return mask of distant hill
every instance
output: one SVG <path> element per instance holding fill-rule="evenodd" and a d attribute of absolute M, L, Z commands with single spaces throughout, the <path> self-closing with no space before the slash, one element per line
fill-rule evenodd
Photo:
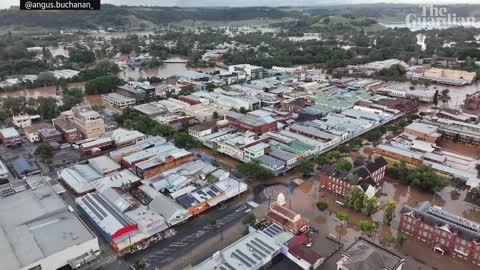
<path fill-rule="evenodd" d="M 315 4 L 316 0 L 307 0 L 304 7 L 289 7 L 285 6 L 271 7 L 208 7 L 204 8 L 198 7 L 159 7 L 119 6 L 104 4 L 100 11 L 21 11 L 14 9 L 0 10 L 0 27 L 13 27 L 17 26 L 28 27 L 61 28 L 95 28 L 99 26 L 129 29 L 147 27 L 154 25 L 165 24 L 188 20 L 193 21 L 232 21 L 253 20 L 261 18 L 270 19 L 293 18 L 323 17 L 342 14 L 350 14 L 357 18 L 372 18 L 380 22 L 403 22 L 407 14 L 419 12 L 418 5 L 394 4 L 370 4 L 323 6 L 307 6 Z M 480 5 L 457 4 L 448 6 L 448 13 L 455 13 L 457 17 L 472 16 L 480 16 Z M 289 2 L 283 1 L 276 4 Z M 335 3 L 344 3 L 340 1 Z"/>

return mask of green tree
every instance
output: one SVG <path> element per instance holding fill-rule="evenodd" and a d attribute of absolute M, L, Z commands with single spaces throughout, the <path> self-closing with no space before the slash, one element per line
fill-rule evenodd
<path fill-rule="evenodd" d="M 87 64 L 93 63 L 95 60 L 95 56 L 94 52 L 89 50 L 83 49 L 74 49 L 69 52 L 69 60 L 72 62 Z"/>
<path fill-rule="evenodd" d="M 351 170 L 353 166 L 352 165 L 350 161 L 345 159 L 339 159 L 335 164 L 336 171 L 337 170 L 347 171 L 347 172 Z"/>
<path fill-rule="evenodd" d="M 439 96 L 438 90 L 436 90 L 433 97 L 433 103 L 436 107 L 438 104 L 438 94 Z"/>
<path fill-rule="evenodd" d="M 36 112 L 45 120 L 50 120 L 56 118 L 58 114 L 58 108 L 56 99 L 51 97 L 40 97 L 36 99 L 37 107 L 38 105 Z"/>
<path fill-rule="evenodd" d="M 102 76 L 87 82 L 85 85 L 85 93 L 93 95 L 94 94 L 100 94 L 112 92 L 115 88 L 123 83 L 122 80 L 115 76 L 111 75 L 105 75 L 107 76 Z"/>
<path fill-rule="evenodd" d="M 256 224 L 256 222 L 257 218 L 256 218 L 255 214 L 254 214 L 250 212 L 251 213 L 247 213 L 243 219 L 242 222 L 244 225 L 248 225 L 252 227 Z"/>
<path fill-rule="evenodd" d="M 324 202 L 317 202 L 316 204 L 317 208 L 321 211 L 325 211 L 328 207 L 328 204 Z"/>
<path fill-rule="evenodd" d="M 181 148 L 189 148 L 194 146 L 196 142 L 195 138 L 186 132 L 179 132 L 174 135 L 174 139 L 175 145 Z"/>
<path fill-rule="evenodd" d="M 391 244 L 395 242 L 396 241 L 395 237 L 391 234 L 389 234 L 385 236 L 384 239 L 386 243 Z"/>
<path fill-rule="evenodd" d="M 242 163 L 237 165 L 236 170 L 238 174 L 239 175 L 246 178 L 250 180 L 257 180 L 273 176 L 273 173 L 268 169 L 264 167 L 260 164 L 260 161 L 254 159 L 247 163 Z"/>
<path fill-rule="evenodd" d="M 336 218 L 345 224 L 347 223 L 349 217 L 347 213 L 342 211 L 340 211 L 336 213 Z"/>
<path fill-rule="evenodd" d="M 315 160 L 318 165 L 322 166 L 328 164 L 329 162 L 328 158 L 324 156 L 317 156 Z"/>
<path fill-rule="evenodd" d="M 106 59 L 102 60 L 101 60 L 96 63 L 95 68 L 96 71 L 103 75 L 116 75 L 120 70 L 120 69 L 117 64 L 110 60 Z"/>
<path fill-rule="evenodd" d="M 206 87 L 206 90 L 209 92 L 213 91 L 216 87 L 214 83 L 213 82 L 209 82 Z"/>
<path fill-rule="evenodd" d="M 364 207 L 364 202 L 365 196 L 366 196 L 361 188 L 357 186 L 353 186 L 351 190 L 349 191 L 345 197 L 345 206 L 357 212 L 360 212 Z"/>
<path fill-rule="evenodd" d="M 376 197 L 369 198 L 365 195 L 364 194 L 363 207 L 361 210 L 362 214 L 367 215 L 365 216 L 370 216 L 375 213 L 377 206 L 377 201 Z"/>
<path fill-rule="evenodd" d="M 395 218 L 395 214 L 396 202 L 391 200 L 392 201 L 387 202 L 383 207 L 383 212 L 384 210 L 383 217 L 383 223 L 386 225 L 391 225 L 392 220 Z"/>
<path fill-rule="evenodd" d="M 213 114 L 212 118 L 215 119 L 219 119 L 219 115 L 217 111 L 214 111 Z"/>
<path fill-rule="evenodd" d="M 374 225 L 367 220 L 360 220 L 357 225 L 359 229 L 363 232 L 367 232 L 365 233 L 372 232 L 374 229 Z"/>
<path fill-rule="evenodd" d="M 296 169 L 296 171 L 304 175 L 308 175 L 313 173 L 314 167 L 314 165 L 312 161 L 310 160 L 301 160 L 297 165 L 295 169 Z"/>
<path fill-rule="evenodd" d="M 241 107 L 240 109 L 240 113 L 245 114 L 249 111 L 244 107 Z"/>
<path fill-rule="evenodd" d="M 71 88 L 73 89 L 68 89 L 63 92 L 63 103 L 62 110 L 64 111 L 69 110 L 76 105 L 80 104 L 83 100 L 84 96 L 82 89 L 76 88 Z"/>
<path fill-rule="evenodd" d="M 404 234 L 399 234 L 397 238 L 396 239 L 396 244 L 400 247 L 402 247 L 404 244 L 408 239 Z"/>
<path fill-rule="evenodd" d="M 39 155 L 44 159 L 51 158 L 53 155 L 53 150 L 51 146 L 47 143 L 42 143 L 36 148 L 35 153 L 35 154 Z"/>
<path fill-rule="evenodd" d="M 332 161 L 337 159 L 341 157 L 342 156 L 340 152 L 336 150 L 332 150 L 334 151 L 331 151 L 326 154 L 326 158 L 332 162 Z"/>
<path fill-rule="evenodd" d="M 346 154 L 350 152 L 351 150 L 348 144 L 342 144 L 338 146 L 337 149 L 340 152 L 344 154 Z"/>
<path fill-rule="evenodd" d="M 0 121 L 2 121 L 6 120 L 9 116 L 8 112 L 3 108 L 0 108 Z"/>

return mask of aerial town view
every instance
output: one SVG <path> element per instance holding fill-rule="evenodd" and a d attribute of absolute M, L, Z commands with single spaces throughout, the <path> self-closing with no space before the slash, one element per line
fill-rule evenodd
<path fill-rule="evenodd" d="M 281 270 L 480 270 L 480 0 L 426 1 L 328 0 L 276 1 L 174 0 L 0 0 L 0 270 L 254 270 L 258 269 Z"/>

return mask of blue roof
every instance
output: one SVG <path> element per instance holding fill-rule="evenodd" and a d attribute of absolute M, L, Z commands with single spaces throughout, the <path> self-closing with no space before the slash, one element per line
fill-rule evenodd
<path fill-rule="evenodd" d="M 23 158 L 17 158 L 13 163 L 14 169 L 21 175 L 27 174 L 28 173 L 32 171 L 32 168 L 28 161 Z"/>

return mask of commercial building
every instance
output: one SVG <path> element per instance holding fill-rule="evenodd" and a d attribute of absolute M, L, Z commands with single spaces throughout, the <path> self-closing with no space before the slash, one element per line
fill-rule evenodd
<path fill-rule="evenodd" d="M 231 269 L 244 270 L 251 270 L 260 269 L 281 252 L 282 245 L 261 231 L 253 231 L 253 232 L 243 237 L 224 249 L 215 253 L 208 259 L 197 265 L 192 268 L 194 270 Z"/>
<path fill-rule="evenodd" d="M 105 126 L 104 121 L 102 117 L 98 112 L 94 111 L 90 105 L 81 105 L 76 107 L 72 108 L 73 116 L 74 116 L 73 121 L 78 130 L 82 133 L 85 138 L 93 138 L 102 136 L 105 132 Z"/>
<path fill-rule="evenodd" d="M 64 141 L 71 144 L 75 143 L 81 140 L 82 140 L 82 135 L 81 133 L 75 126 L 71 121 L 64 119 L 60 118 L 56 118 L 58 119 L 53 120 L 54 125 L 57 130 L 61 132 Z"/>
<path fill-rule="evenodd" d="M 135 100 L 135 104 L 141 104 L 146 102 L 155 98 L 156 89 L 147 82 L 143 82 L 129 81 L 126 85 L 118 86 L 115 92 L 121 96 L 125 97 L 123 103 L 127 103 L 131 102 L 131 98 Z M 117 95 L 117 99 L 119 100 L 122 98 Z"/>
<path fill-rule="evenodd" d="M 74 212 L 69 211 L 65 203 L 48 184 L 48 180 L 38 176 L 26 178 L 25 183 L 8 184 L 0 186 L 0 224 L 0 244 L 2 264 L 1 268 L 5 270 L 50 269 L 59 269 L 66 266 L 75 269 L 95 259 L 100 253 L 99 244 L 96 237 Z"/>
<path fill-rule="evenodd" d="M 237 65 L 229 66 L 229 72 L 245 72 L 250 80 L 262 79 L 265 75 L 265 70 L 261 67 L 248 64 L 241 64 Z"/>
<path fill-rule="evenodd" d="M 472 263 L 480 267 L 480 249 L 478 244 L 480 240 L 480 224 L 448 212 L 438 206 L 434 205 L 427 201 L 420 203 L 415 207 L 404 205 L 401 210 L 400 223 L 398 228 L 399 232 L 403 233 L 414 239 L 421 241 L 427 244 L 432 248 L 432 252 L 438 252 L 444 255 L 452 256 Z"/>
<path fill-rule="evenodd" d="M 438 131 L 438 127 L 434 125 L 430 125 L 426 123 L 418 122 L 413 122 L 413 123 L 409 125 L 404 128 L 404 132 L 408 133 L 421 139 L 431 143 L 435 143 L 441 136 L 441 135 Z"/>
<path fill-rule="evenodd" d="M 272 131 L 277 129 L 277 121 L 271 117 L 267 118 L 259 118 L 249 115 L 247 115 L 231 111 L 230 111 L 225 114 L 225 120 L 228 120 L 229 125 L 234 127 L 240 130 L 247 130 L 259 134 L 263 134 L 267 132 Z"/>
<path fill-rule="evenodd" d="M 135 166 L 135 173 L 143 179 L 147 179 L 152 177 L 163 171 L 171 168 L 188 162 L 192 160 L 192 153 L 186 150 L 182 149 L 175 148 L 173 149 L 163 151 L 159 149 L 154 156 L 150 158 L 145 161 L 137 163 Z"/>
<path fill-rule="evenodd" d="M 432 68 L 426 70 L 422 73 L 411 72 L 407 72 L 407 78 L 426 80 L 437 83 L 442 84 L 458 86 L 462 86 L 470 84 L 475 80 L 476 76 L 476 72 L 469 72 L 460 70 L 444 69 Z"/>
<path fill-rule="evenodd" d="M 115 108 L 120 109 L 124 109 L 124 108 L 132 106 L 136 104 L 136 100 L 133 98 L 116 93 L 110 93 L 102 95 L 103 102 Z"/>
<path fill-rule="evenodd" d="M 392 85 L 385 87 L 380 88 L 375 92 L 395 97 L 406 98 L 430 103 L 433 102 L 433 98 L 437 89 L 422 89 L 417 87 L 414 89 L 406 89 L 402 86 L 398 85 Z"/>
<path fill-rule="evenodd" d="M 42 122 L 43 123 L 36 123 L 31 125 L 24 128 L 24 132 L 26 137 L 28 141 L 33 142 L 31 143 L 40 141 L 39 131 L 46 130 L 52 130 L 53 128 L 53 126 L 51 124 Z"/>
<path fill-rule="evenodd" d="M 39 131 L 38 132 L 39 137 L 40 141 L 45 142 L 59 142 L 63 140 L 63 138 L 62 133 L 55 129 L 54 130 L 53 126 L 49 129 L 43 129 Z"/>
<path fill-rule="evenodd" d="M 337 263 L 337 270 L 381 270 L 402 270 L 405 260 L 396 254 L 379 245 L 372 242 L 364 238 L 359 238 L 349 247 L 342 253 L 342 258 Z"/>
<path fill-rule="evenodd" d="M 197 215 L 218 204 L 222 202 L 230 199 L 246 191 L 248 186 L 244 183 L 239 181 L 232 178 L 227 178 L 193 191 L 192 192 L 176 198 L 176 201 L 189 211 L 189 213 L 193 216 Z"/>
<path fill-rule="evenodd" d="M 105 239 L 109 242 L 115 251 L 120 253 L 129 252 L 145 248 L 153 242 L 162 238 L 161 233 L 169 227 L 164 223 L 164 218 L 141 203 L 131 195 L 119 188 L 108 188 L 100 192 L 89 193 L 75 200 L 80 209 Z"/>
<path fill-rule="evenodd" d="M 16 146 L 22 144 L 22 140 L 19 133 L 18 132 L 15 128 L 11 127 L 7 128 L 0 129 L 0 141 L 6 145 L 7 146 Z"/>

